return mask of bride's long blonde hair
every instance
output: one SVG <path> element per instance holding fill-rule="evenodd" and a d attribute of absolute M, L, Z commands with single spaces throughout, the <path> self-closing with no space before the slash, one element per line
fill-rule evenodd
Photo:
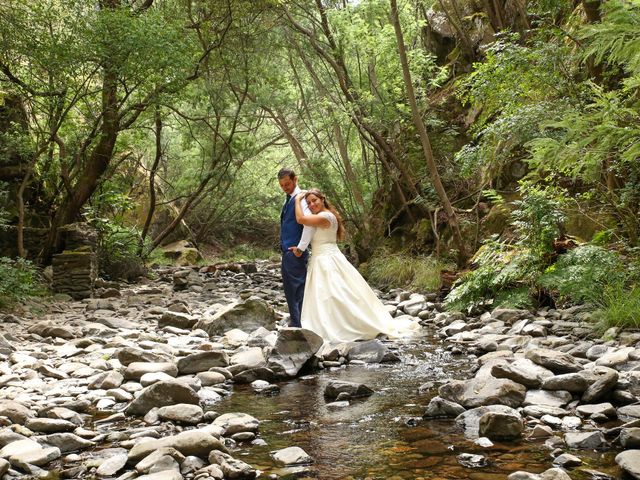
<path fill-rule="evenodd" d="M 322 200 L 324 208 L 330 211 L 336 218 L 338 223 L 337 236 L 338 240 L 344 240 L 346 232 L 345 230 L 344 223 L 341 216 L 332 204 L 328 201 L 326 197 L 319 189 L 315 188 L 310 188 L 306 193 L 304 197 L 306 201 L 308 196 L 312 194 Z"/>

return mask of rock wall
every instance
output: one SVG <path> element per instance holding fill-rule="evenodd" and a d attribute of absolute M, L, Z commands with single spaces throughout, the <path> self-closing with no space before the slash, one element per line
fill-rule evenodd
<path fill-rule="evenodd" d="M 97 232 L 86 223 L 78 223 L 65 226 L 60 229 L 64 247 L 62 253 L 54 255 L 52 260 L 53 274 L 53 290 L 58 293 L 65 293 L 76 299 L 88 298 L 92 296 L 95 281 L 98 272 L 97 251 Z"/>

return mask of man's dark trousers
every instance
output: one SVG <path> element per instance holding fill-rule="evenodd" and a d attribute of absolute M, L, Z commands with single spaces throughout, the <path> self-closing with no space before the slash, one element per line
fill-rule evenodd
<path fill-rule="evenodd" d="M 288 250 L 289 247 L 297 246 L 300 241 L 304 227 L 296 221 L 295 212 L 295 199 L 287 194 L 287 198 L 283 206 L 281 213 L 281 221 L 280 244 L 282 252 L 282 266 L 281 270 L 285 295 L 288 305 L 291 318 L 290 322 L 290 326 L 295 327 L 301 327 L 300 317 L 302 306 L 307 269 L 308 252 L 306 250 L 301 257 L 296 257 L 294 253 Z"/>
<path fill-rule="evenodd" d="M 283 252 L 281 269 L 284 289 L 290 314 L 290 327 L 301 327 L 301 323 L 300 318 L 302 307 L 307 269 L 308 252 L 306 250 L 301 257 L 296 257 L 293 252 L 289 251 Z"/>

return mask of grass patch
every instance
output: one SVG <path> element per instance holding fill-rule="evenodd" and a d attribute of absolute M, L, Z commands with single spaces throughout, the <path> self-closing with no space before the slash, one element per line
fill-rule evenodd
<path fill-rule="evenodd" d="M 441 285 L 441 279 L 440 274 L 443 269 L 452 268 L 452 266 L 443 263 L 431 257 L 421 256 L 414 256 L 404 252 L 391 253 L 385 250 L 378 250 L 369 261 L 361 265 L 360 269 L 364 276 L 373 284 L 390 288 L 409 288 L 421 291 L 434 291 L 439 289 Z"/>
<path fill-rule="evenodd" d="M 608 289 L 604 294 L 602 303 L 599 309 L 594 312 L 594 318 L 598 319 L 597 330 L 604 331 L 611 327 L 630 328 L 640 328 L 640 286 L 633 286 L 630 290 L 621 286 Z"/>
<path fill-rule="evenodd" d="M 212 255 L 207 255 L 205 264 L 216 263 L 241 262 L 276 258 L 280 259 L 277 251 L 271 248 L 267 248 L 250 244 L 239 244 L 227 249 Z"/>

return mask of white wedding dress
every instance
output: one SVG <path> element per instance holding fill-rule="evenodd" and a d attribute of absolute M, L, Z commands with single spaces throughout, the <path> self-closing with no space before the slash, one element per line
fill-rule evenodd
<path fill-rule="evenodd" d="M 394 319 L 388 312 L 356 268 L 349 262 L 339 249 L 336 242 L 337 238 L 338 221 L 332 213 L 324 211 L 319 214 L 328 219 L 331 225 L 329 228 L 317 228 L 311 243 L 312 251 L 306 279 L 301 317 L 302 328 L 312 330 L 327 341 L 338 342 L 372 339 L 381 333 L 393 337 L 405 336 L 414 332 L 419 328 L 419 324 L 405 319 Z"/>

